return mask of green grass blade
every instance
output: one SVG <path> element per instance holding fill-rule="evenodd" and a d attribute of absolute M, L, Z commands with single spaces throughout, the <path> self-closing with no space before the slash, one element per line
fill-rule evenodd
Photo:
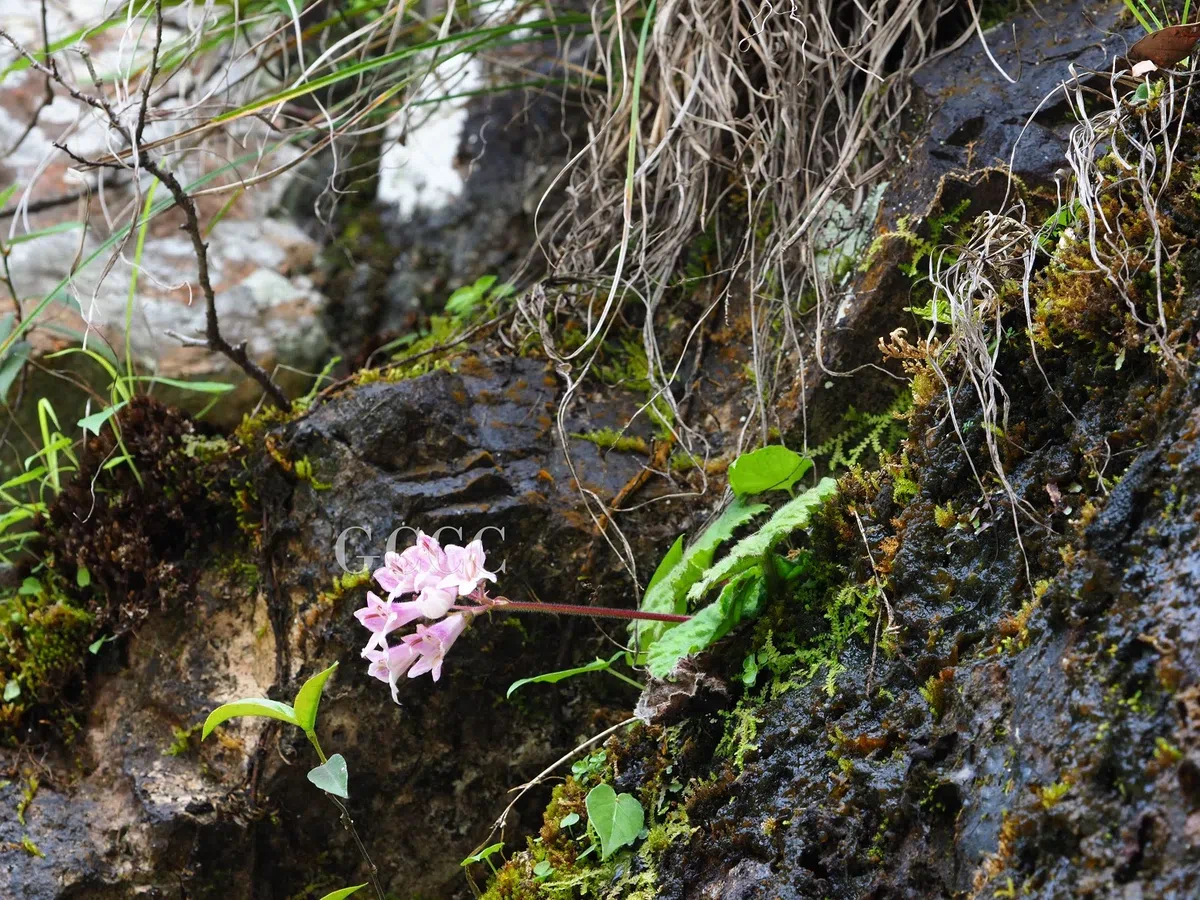
<path fill-rule="evenodd" d="M 136 296 L 138 280 L 144 248 L 145 240 L 149 225 L 155 191 L 159 181 L 154 180 L 147 191 L 143 207 L 141 224 L 137 235 L 126 305 L 124 326 L 125 334 L 126 377 L 131 377 L 135 374 L 132 363 L 131 340 L 133 309 Z"/>

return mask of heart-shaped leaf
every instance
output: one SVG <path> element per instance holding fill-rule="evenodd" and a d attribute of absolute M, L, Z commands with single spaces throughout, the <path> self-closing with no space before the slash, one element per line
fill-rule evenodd
<path fill-rule="evenodd" d="M 341 754 L 334 754 L 323 764 L 309 771 L 307 775 L 308 780 L 323 791 L 340 797 L 344 799 L 348 799 L 348 772 L 345 760 Z"/>
<path fill-rule="evenodd" d="M 639 801 L 628 793 L 617 794 L 609 784 L 599 784 L 588 793 L 585 803 L 590 822 L 600 838 L 602 860 L 606 858 L 621 847 L 631 844 L 638 836 L 644 826 L 644 811 Z"/>
<path fill-rule="evenodd" d="M 366 883 L 355 886 L 336 890 L 325 895 L 321 900 L 343 900 L 356 892 L 366 886 Z"/>
<path fill-rule="evenodd" d="M 489 845 L 478 852 L 467 857 L 459 865 L 465 867 L 472 864 L 485 861 L 503 848 L 503 841 Z"/>
<path fill-rule="evenodd" d="M 321 695 L 325 683 L 337 667 L 336 661 L 333 665 L 309 678 L 299 690 L 294 700 L 294 709 L 297 723 L 304 731 L 309 732 L 314 730 Z"/>
<path fill-rule="evenodd" d="M 738 457 L 728 470 L 729 485 L 738 497 L 757 494 L 772 490 L 792 490 L 793 485 L 806 474 L 813 464 L 811 460 L 782 445 L 769 445 Z"/>
<path fill-rule="evenodd" d="M 298 724 L 293 708 L 286 703 L 260 698 L 248 698 L 221 705 L 213 710 L 206 719 L 202 731 L 202 739 L 206 738 L 216 726 L 232 718 L 244 716 L 253 716 L 277 719 L 294 725 Z"/>
<path fill-rule="evenodd" d="M 78 420 L 77 425 L 86 432 L 90 432 L 98 436 L 103 425 L 106 422 L 122 408 L 126 405 L 124 401 L 113 406 L 108 407 Z"/>

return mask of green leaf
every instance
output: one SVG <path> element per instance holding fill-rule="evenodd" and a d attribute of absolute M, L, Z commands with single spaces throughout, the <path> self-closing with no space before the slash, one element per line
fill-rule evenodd
<path fill-rule="evenodd" d="M 355 886 L 336 890 L 325 895 L 321 900 L 343 900 L 368 885 L 365 883 Z"/>
<path fill-rule="evenodd" d="M 738 497 L 762 493 L 771 490 L 792 490 L 793 485 L 805 475 L 813 465 L 813 461 L 781 445 L 770 445 L 738 457 L 728 470 L 729 485 Z"/>
<path fill-rule="evenodd" d="M 640 606 L 643 611 L 678 614 L 686 613 L 687 605 L 686 599 L 689 588 L 700 579 L 711 564 L 717 547 L 732 536 L 738 527 L 769 508 L 766 504 L 748 504 L 738 499 L 725 510 L 718 519 L 709 526 L 691 546 L 684 550 L 670 570 L 660 577 L 657 570 L 647 591 Z M 637 636 L 639 649 L 644 650 L 666 630 L 667 623 L 649 623 L 642 621 L 631 625 L 631 632 Z M 668 552 L 668 558 L 675 553 L 674 546 Z"/>
<path fill-rule="evenodd" d="M 644 823 L 644 810 L 639 801 L 628 793 L 617 794 L 609 784 L 599 784 L 588 793 L 585 802 L 590 822 L 600 838 L 601 846 L 601 858 L 605 859 L 621 847 L 631 844 L 642 830 Z"/>
<path fill-rule="evenodd" d="M 0 401 L 5 398 L 28 358 L 31 350 L 31 344 L 26 341 L 19 341 L 12 345 L 10 354 L 0 364 Z"/>
<path fill-rule="evenodd" d="M 663 679 L 668 677 L 680 659 L 699 653 L 728 633 L 744 619 L 757 614 L 765 597 L 765 582 L 761 567 L 754 567 L 741 573 L 726 584 L 717 600 L 702 609 L 689 620 L 670 629 L 650 647 L 647 653 L 647 667 L 653 677 Z"/>
<path fill-rule="evenodd" d="M 134 376 L 131 380 L 162 384 L 180 389 L 199 393 L 220 394 L 233 390 L 236 385 L 220 382 L 198 381 L 188 381 L 159 376 Z"/>
<path fill-rule="evenodd" d="M 483 862 L 503 848 L 503 841 L 488 846 L 481 850 L 477 853 L 467 857 L 459 864 L 464 867 L 476 863 Z"/>
<path fill-rule="evenodd" d="M 18 682 L 14 679 L 9 679 L 5 685 L 3 693 L 3 701 L 7 703 L 17 699 L 21 693 L 21 688 Z"/>
<path fill-rule="evenodd" d="M 344 799 L 348 799 L 348 771 L 344 757 L 340 754 L 333 754 L 321 765 L 310 770 L 307 774 L 307 779 L 321 790 Z"/>
<path fill-rule="evenodd" d="M 553 865 L 549 860 L 543 859 L 536 864 L 533 869 L 533 873 L 536 878 L 543 879 L 549 877 L 553 872 Z"/>
<path fill-rule="evenodd" d="M 99 411 L 78 420 L 77 425 L 86 431 L 85 432 L 89 431 L 98 436 L 104 423 L 119 411 L 125 404 L 124 400 L 122 402 Z"/>
<path fill-rule="evenodd" d="M 80 221 L 66 221 L 30 232 L 14 235 L 10 241 L 10 246 L 39 239 L 46 236 L 84 228 L 85 223 Z"/>
<path fill-rule="evenodd" d="M 0 491 L 7 490 L 40 478 L 46 471 L 45 466 L 39 466 L 34 469 L 16 476 L 0 485 Z"/>
<path fill-rule="evenodd" d="M 510 698 L 516 690 L 527 684 L 534 683 L 556 683 L 567 678 L 587 673 L 600 671 L 610 668 L 612 663 L 623 654 L 619 652 L 607 660 L 598 658 L 583 666 L 543 674 L 519 680 L 510 685 L 506 694 L 506 698 Z"/>
<path fill-rule="evenodd" d="M 781 540 L 794 531 L 807 525 L 812 514 L 829 497 L 836 493 L 837 483 L 833 478 L 825 477 L 814 487 L 804 492 L 780 508 L 758 531 L 735 544 L 726 556 L 710 567 L 690 587 L 687 596 L 693 602 L 701 600 L 706 593 L 716 585 L 749 568 L 760 563 L 763 556 Z"/>
<path fill-rule="evenodd" d="M 279 720 L 299 726 L 293 707 L 285 703 L 261 698 L 248 698 L 221 705 L 213 710 L 206 719 L 202 731 L 202 740 L 206 738 L 216 726 L 232 718 L 239 717 L 265 717 Z"/>
<path fill-rule="evenodd" d="M 36 596 L 43 592 L 43 587 L 39 580 L 31 576 L 24 579 L 18 593 L 23 596 Z"/>
<path fill-rule="evenodd" d="M 6 205 L 8 201 L 20 186 L 20 182 L 14 182 L 6 188 L 0 193 L 0 210 Z M 0 75 L 0 80 L 3 80 L 3 75 Z M 7 69 L 4 74 L 7 74 Z"/>
<path fill-rule="evenodd" d="M 575 812 L 571 812 L 562 818 L 559 823 L 559 828 L 568 828 L 578 823 L 580 820 L 579 814 Z"/>
<path fill-rule="evenodd" d="M 90 644 L 88 648 L 89 652 L 94 655 L 98 654 L 103 645 L 109 642 L 116 640 L 116 637 L 111 635 L 105 635 Z"/>
<path fill-rule="evenodd" d="M 333 665 L 311 677 L 302 685 L 294 700 L 294 711 L 296 722 L 304 731 L 309 732 L 314 730 L 319 705 L 323 688 L 325 683 L 339 665 L 335 661 Z"/>
<path fill-rule="evenodd" d="M 76 576 L 77 587 L 84 588 L 90 586 L 91 580 L 90 572 L 85 566 L 81 566 L 77 569 Z"/>
<path fill-rule="evenodd" d="M 940 297 L 935 297 L 923 306 L 918 307 L 914 306 L 904 307 L 903 309 L 927 321 L 945 325 L 950 324 L 951 320 L 950 308 L 948 303 Z"/>
<path fill-rule="evenodd" d="M 445 312 L 457 316 L 462 316 L 470 314 L 486 295 L 488 290 L 496 280 L 496 275 L 482 276 L 471 285 L 461 287 L 454 291 L 448 299 L 445 305 Z"/>
<path fill-rule="evenodd" d="M 759 666 L 755 655 L 752 651 L 743 661 L 743 670 L 741 678 L 743 685 L 748 689 L 753 688 L 755 686 L 759 672 Z"/>
<path fill-rule="evenodd" d="M 671 570 L 682 560 L 684 547 L 684 536 L 680 535 L 669 549 L 656 569 L 649 582 L 646 589 L 647 594 L 668 575 Z"/>

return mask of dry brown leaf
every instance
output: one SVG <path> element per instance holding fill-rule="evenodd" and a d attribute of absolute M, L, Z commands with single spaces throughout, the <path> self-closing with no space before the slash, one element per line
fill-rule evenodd
<path fill-rule="evenodd" d="M 1195 24 L 1170 26 L 1151 33 L 1135 43 L 1129 50 L 1127 57 L 1132 64 L 1148 60 L 1160 68 L 1170 68 L 1176 65 L 1191 54 L 1200 40 L 1200 23 Z"/>

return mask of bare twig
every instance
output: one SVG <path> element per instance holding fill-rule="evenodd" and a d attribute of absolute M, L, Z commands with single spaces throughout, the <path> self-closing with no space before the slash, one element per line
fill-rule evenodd
<path fill-rule="evenodd" d="M 157 75 L 162 39 L 162 0 L 155 0 L 156 31 L 150 66 L 144 77 L 142 93 L 133 136 L 135 168 L 143 169 L 166 187 L 185 216 L 184 229 L 190 237 L 197 262 L 198 280 L 206 305 L 206 339 L 208 348 L 223 355 L 259 384 L 276 405 L 283 409 L 290 409 L 290 401 L 265 370 L 251 359 L 246 351 L 246 341 L 234 346 L 227 341 L 220 330 L 215 294 L 210 277 L 207 245 L 203 238 L 196 204 L 174 174 L 149 157 L 146 151 L 138 149 L 145 127 L 153 81 Z M 104 113 L 111 127 L 119 133 L 126 133 L 126 128 L 111 103 L 102 93 L 98 96 L 87 94 L 74 87 L 60 74 L 53 57 L 44 64 L 4 30 L 0 28 L 0 36 L 10 44 L 29 62 L 30 66 L 61 86 L 76 100 Z M 62 143 L 55 143 L 56 147 L 81 165 L 90 166 L 126 168 L 118 163 L 83 159 L 72 152 Z M 84 56 L 99 91 L 101 86 L 96 78 L 89 58 Z"/>
<path fill-rule="evenodd" d="M 10 156 L 16 152 L 36 127 L 44 110 L 54 102 L 53 80 L 47 76 L 44 80 L 44 92 L 42 100 L 30 118 L 22 132 L 13 143 L 0 157 Z M 40 0 L 40 16 L 44 55 L 48 58 L 50 54 L 50 42 L 47 21 L 47 5 L 46 0 Z"/>
<path fill-rule="evenodd" d="M 252 360 L 246 352 L 246 342 L 233 346 L 223 336 L 220 329 L 214 293 L 210 279 L 207 246 L 203 239 L 195 203 L 172 173 L 163 169 L 156 162 L 142 158 L 141 167 L 157 179 L 166 187 L 185 216 L 184 229 L 190 237 L 197 260 L 199 284 L 206 303 L 206 337 L 209 348 L 224 355 L 262 386 L 264 391 L 280 409 L 290 410 L 290 401 L 265 370 Z"/>

